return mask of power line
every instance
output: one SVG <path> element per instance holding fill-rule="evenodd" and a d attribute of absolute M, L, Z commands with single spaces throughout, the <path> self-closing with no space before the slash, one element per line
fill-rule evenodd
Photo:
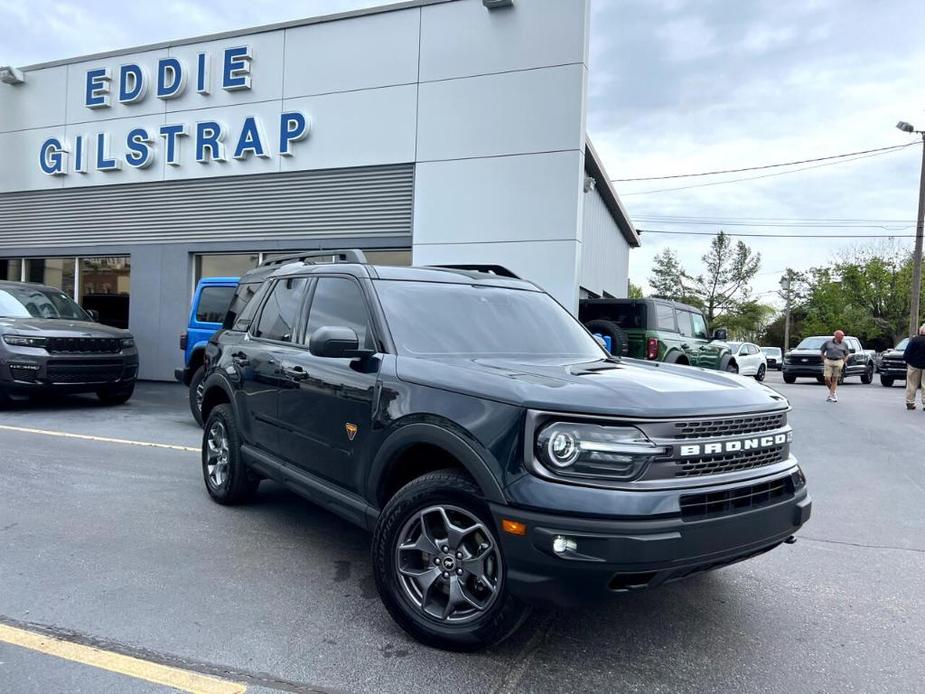
<path fill-rule="evenodd" d="M 718 170 L 702 172 L 688 173 L 646 177 L 624 178 L 611 179 L 612 182 L 624 182 L 658 180 L 663 180 L 688 177 L 696 177 L 732 173 L 739 173 L 749 171 L 783 167 L 849 157 L 864 154 L 888 151 L 896 148 L 918 143 L 914 141 L 903 145 L 896 145 L 873 149 L 864 150 L 809 159 L 739 168 L 735 169 Z"/>
<path fill-rule="evenodd" d="M 802 239 L 825 238 L 842 239 L 847 238 L 870 239 L 884 239 L 915 238 L 915 234 L 887 234 L 881 235 L 859 234 L 787 234 L 753 233 L 747 234 L 741 233 L 686 231 L 649 229 L 636 229 L 640 234 L 647 234 L 691 235 L 700 236 L 716 236 L 723 233 L 727 236 L 745 238 L 785 238 Z"/>
<path fill-rule="evenodd" d="M 847 225 L 843 223 L 754 223 L 726 221 L 722 222 L 706 221 L 676 221 L 664 219 L 653 219 L 643 216 L 634 219 L 653 222 L 661 224 L 694 226 L 695 225 L 707 225 L 753 227 L 763 228 L 768 227 L 797 228 L 841 228 L 866 229 L 882 229 L 886 231 L 900 231 L 910 228 L 914 228 L 916 224 L 912 223 L 902 226 L 890 226 L 878 224 L 857 224 Z"/>
<path fill-rule="evenodd" d="M 918 143 L 913 142 L 890 149 L 839 160 L 826 162 L 784 171 L 749 177 L 745 177 L 679 187 L 624 193 L 620 195 L 624 197 L 678 191 L 754 180 L 785 175 L 801 171 L 835 165 L 866 158 L 880 156 L 892 152 L 898 151 Z"/>
<path fill-rule="evenodd" d="M 720 225 L 727 224 L 736 224 L 756 226 L 768 226 L 779 223 L 783 225 L 788 223 L 797 226 L 810 226 L 815 224 L 864 225 L 895 225 L 900 224 L 915 225 L 915 220 L 907 219 L 875 219 L 845 218 L 816 218 L 810 217 L 796 218 L 774 217 L 734 217 L 712 216 L 682 215 L 642 215 L 633 215 L 634 219 L 644 220 L 661 223 L 712 224 Z"/>

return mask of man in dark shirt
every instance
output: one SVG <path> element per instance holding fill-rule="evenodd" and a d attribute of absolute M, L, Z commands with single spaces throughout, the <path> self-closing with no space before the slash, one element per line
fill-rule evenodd
<path fill-rule="evenodd" d="M 850 354 L 848 346 L 844 341 L 845 333 L 841 330 L 836 330 L 832 339 L 825 342 L 822 346 L 821 350 L 824 366 L 823 375 L 829 391 L 826 401 L 838 403 L 837 387 L 848 356 Z"/>
<path fill-rule="evenodd" d="M 916 406 L 915 401 L 916 391 L 923 387 L 923 369 L 925 369 L 925 323 L 919 329 L 919 334 L 911 338 L 904 352 L 904 358 L 907 364 L 906 391 L 906 408 L 913 411 Z M 922 391 L 921 399 L 925 410 L 925 390 Z"/>

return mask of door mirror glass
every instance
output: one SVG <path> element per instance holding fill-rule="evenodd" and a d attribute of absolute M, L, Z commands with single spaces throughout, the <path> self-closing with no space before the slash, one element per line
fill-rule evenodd
<path fill-rule="evenodd" d="M 373 353 L 371 349 L 359 349 L 359 339 L 355 330 L 349 327 L 335 326 L 322 326 L 311 333 L 309 341 L 309 349 L 312 354 L 319 357 L 334 358 L 358 358 L 367 356 Z"/>
<path fill-rule="evenodd" d="M 721 328 L 715 330 L 713 334 L 713 340 L 718 341 L 726 341 L 728 336 L 727 331 Z"/>

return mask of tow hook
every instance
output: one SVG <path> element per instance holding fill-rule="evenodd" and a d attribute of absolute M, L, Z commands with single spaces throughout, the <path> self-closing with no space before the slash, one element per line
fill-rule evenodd
<path fill-rule="evenodd" d="M 797 542 L 797 538 L 795 536 L 791 535 L 791 536 L 787 538 L 784 542 L 791 545 L 796 543 Z"/>

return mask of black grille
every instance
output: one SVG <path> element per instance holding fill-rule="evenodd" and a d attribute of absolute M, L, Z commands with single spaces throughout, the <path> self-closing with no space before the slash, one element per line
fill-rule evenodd
<path fill-rule="evenodd" d="M 791 356 L 788 363 L 793 364 L 813 364 L 815 365 L 822 364 L 822 356 L 818 353 L 813 355 L 807 355 Z"/>
<path fill-rule="evenodd" d="M 95 360 L 91 362 L 79 361 L 66 361 L 56 362 L 50 361 L 46 371 L 48 380 L 53 383 L 65 384 L 80 383 L 106 383 L 118 380 L 123 377 L 124 364 L 121 360 Z"/>
<path fill-rule="evenodd" d="M 781 428 L 786 424 L 786 412 L 733 418 L 696 420 L 675 423 L 675 431 L 672 438 L 683 439 L 723 437 L 733 435 L 755 433 L 774 430 Z"/>
<path fill-rule="evenodd" d="M 895 369 L 905 368 L 906 364 L 904 360 L 898 359 L 882 359 L 882 366 L 885 367 Z"/>
<path fill-rule="evenodd" d="M 772 448 L 706 456 L 675 462 L 678 468 L 674 473 L 676 477 L 688 477 L 726 473 L 750 469 L 772 464 L 784 460 L 784 446 L 777 446 Z"/>
<path fill-rule="evenodd" d="M 121 346 L 119 338 L 97 338 L 75 337 L 48 337 L 46 343 L 46 350 L 51 353 L 116 353 L 120 351 Z"/>
<path fill-rule="evenodd" d="M 681 496 L 680 503 L 682 520 L 696 520 L 733 514 L 769 505 L 793 496 L 794 492 L 794 484 L 791 477 L 787 476 L 773 481 L 717 492 L 685 495 Z"/>

